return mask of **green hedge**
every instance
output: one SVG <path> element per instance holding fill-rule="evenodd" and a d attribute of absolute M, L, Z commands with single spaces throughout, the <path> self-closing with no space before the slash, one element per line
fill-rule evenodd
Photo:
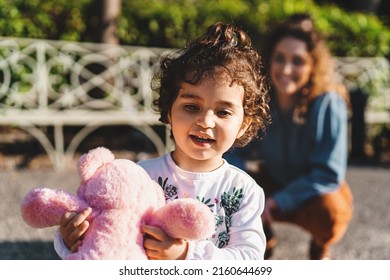
<path fill-rule="evenodd" d="M 75 1 L 63 0 L 0 0 L 0 36 L 9 37 L 18 37 L 37 38 L 63 40 L 77 41 L 81 39 L 82 35 L 86 28 L 84 16 L 84 8 L 93 0 L 79 0 Z"/>
<path fill-rule="evenodd" d="M 268 27 L 283 19 L 290 14 L 297 12 L 306 12 L 311 14 L 316 21 L 319 29 L 328 39 L 331 50 L 336 56 L 388 56 L 390 52 L 390 28 L 386 26 L 374 15 L 370 15 L 354 12 L 347 12 L 333 5 L 317 5 L 313 0 L 221 0 L 217 1 L 201 0 L 164 0 L 156 1 L 135 0 L 131 1 L 123 1 L 122 16 L 120 20 L 119 35 L 123 43 L 133 45 L 143 45 L 169 47 L 182 47 L 186 41 L 199 35 L 207 26 L 216 21 L 233 22 L 248 30 L 256 45 L 261 45 L 265 33 Z"/>
<path fill-rule="evenodd" d="M 122 0 L 122 13 L 119 19 L 118 34 L 121 44 L 176 48 L 184 46 L 187 41 L 201 34 L 207 26 L 217 21 L 232 22 L 239 25 L 248 31 L 256 45 L 261 45 L 267 27 L 295 12 L 308 12 L 315 18 L 318 28 L 328 39 L 329 45 L 333 53 L 338 56 L 390 56 L 390 28 L 382 23 L 377 16 L 345 11 L 338 7 L 330 5 L 318 5 L 312 0 L 162 0 Z M 62 0 L 0 0 L 0 36 L 24 37 L 80 41 L 90 41 L 92 37 L 90 26 L 96 23 L 97 18 L 92 9 L 94 0 L 80 0 L 76 1 Z"/>

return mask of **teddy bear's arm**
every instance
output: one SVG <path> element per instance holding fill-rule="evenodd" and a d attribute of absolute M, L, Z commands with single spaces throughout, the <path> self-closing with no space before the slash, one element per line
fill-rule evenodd
<path fill-rule="evenodd" d="M 59 225 L 62 215 L 68 211 L 75 211 L 79 212 L 89 206 L 82 200 L 68 192 L 62 190 L 58 190 L 46 188 L 38 188 L 29 192 L 22 201 L 21 210 L 23 219 L 32 227 L 42 228 L 57 225 Z"/>
<path fill-rule="evenodd" d="M 182 198 L 169 202 L 164 206 L 160 208 L 154 213 L 152 218 L 148 224 L 160 227 L 165 233 L 174 238 L 179 238 L 191 240 L 196 240 L 205 239 L 211 236 L 215 229 L 214 215 L 208 207 L 202 203 L 194 199 L 188 198 Z"/>

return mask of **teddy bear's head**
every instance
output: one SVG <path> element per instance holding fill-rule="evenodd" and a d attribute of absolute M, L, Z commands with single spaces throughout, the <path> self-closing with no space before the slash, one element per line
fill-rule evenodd
<path fill-rule="evenodd" d="M 105 209 L 125 209 L 132 205 L 138 205 L 139 208 L 147 205 L 139 203 L 143 193 L 148 193 L 153 192 L 156 188 L 160 188 L 156 182 L 151 179 L 143 168 L 134 162 L 126 159 L 116 159 L 110 150 L 101 147 L 92 150 L 82 156 L 79 161 L 78 168 L 81 179 L 81 184 L 78 190 L 78 196 L 84 198 L 92 208 Z M 148 195 L 149 202 L 148 205 L 160 205 L 164 198 L 160 195 Z M 161 193 L 156 191 L 157 194 Z"/>

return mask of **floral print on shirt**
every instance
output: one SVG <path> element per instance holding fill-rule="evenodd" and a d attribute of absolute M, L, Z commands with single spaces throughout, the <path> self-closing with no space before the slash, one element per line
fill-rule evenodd
<path fill-rule="evenodd" d="M 167 184 L 168 179 L 167 177 L 164 181 L 162 178 L 163 177 L 158 177 L 158 184 L 160 185 L 164 192 L 165 196 L 165 200 L 170 200 L 177 199 L 178 197 L 177 189 L 175 186 Z"/>
<path fill-rule="evenodd" d="M 229 244 L 230 236 L 229 231 L 231 224 L 231 217 L 234 213 L 238 211 L 243 197 L 243 189 L 238 189 L 234 187 L 233 189 L 233 193 L 226 192 L 222 193 L 220 207 L 217 211 L 217 226 L 223 224 L 225 221 L 226 230 L 219 233 L 218 238 L 218 243 L 216 244 L 218 248 L 222 248 Z M 223 214 L 219 214 L 223 208 Z"/>
<path fill-rule="evenodd" d="M 243 197 L 243 189 L 234 187 L 232 192 L 224 192 L 219 199 L 214 197 L 214 204 L 211 198 L 206 198 L 197 196 L 196 199 L 208 206 L 211 210 L 216 209 L 215 217 L 216 221 L 216 231 L 220 230 L 217 238 L 216 245 L 218 248 L 222 248 L 228 245 L 230 238 L 229 230 L 231 225 L 231 221 L 232 215 L 238 211 Z M 167 177 L 164 181 L 160 176 L 157 181 L 164 191 L 166 200 L 172 200 L 178 198 L 177 187 L 172 185 L 167 184 L 168 180 Z"/>

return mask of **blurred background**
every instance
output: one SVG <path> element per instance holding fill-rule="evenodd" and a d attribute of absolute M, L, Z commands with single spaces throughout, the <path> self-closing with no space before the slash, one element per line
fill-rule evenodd
<path fill-rule="evenodd" d="M 184 47 L 186 42 L 200 35 L 206 27 L 217 21 L 231 22 L 247 30 L 256 47 L 261 47 L 267 28 L 296 12 L 306 12 L 312 16 L 335 57 L 339 78 L 349 89 L 351 99 L 350 122 L 350 159 L 347 175 L 355 195 L 356 207 L 354 220 L 345 238 L 335 249 L 339 259 L 390 259 L 390 220 L 387 209 L 390 202 L 389 182 L 390 176 L 390 2 L 385 0 L 213 0 L 28 0 L 0 0 L 0 198 L 0 259 L 56 259 L 52 247 L 53 229 L 32 229 L 25 225 L 19 215 L 20 201 L 29 189 L 42 185 L 75 191 L 79 181 L 75 164 L 80 154 L 101 145 L 111 148 L 117 156 L 135 160 L 163 153 L 170 149 L 169 132 L 159 124 L 157 117 L 150 113 L 153 94 L 150 88 L 152 71 L 160 56 L 177 48 Z M 275 254 L 275 259 L 303 259 L 308 236 L 298 230 L 282 236 L 284 240 Z"/>

